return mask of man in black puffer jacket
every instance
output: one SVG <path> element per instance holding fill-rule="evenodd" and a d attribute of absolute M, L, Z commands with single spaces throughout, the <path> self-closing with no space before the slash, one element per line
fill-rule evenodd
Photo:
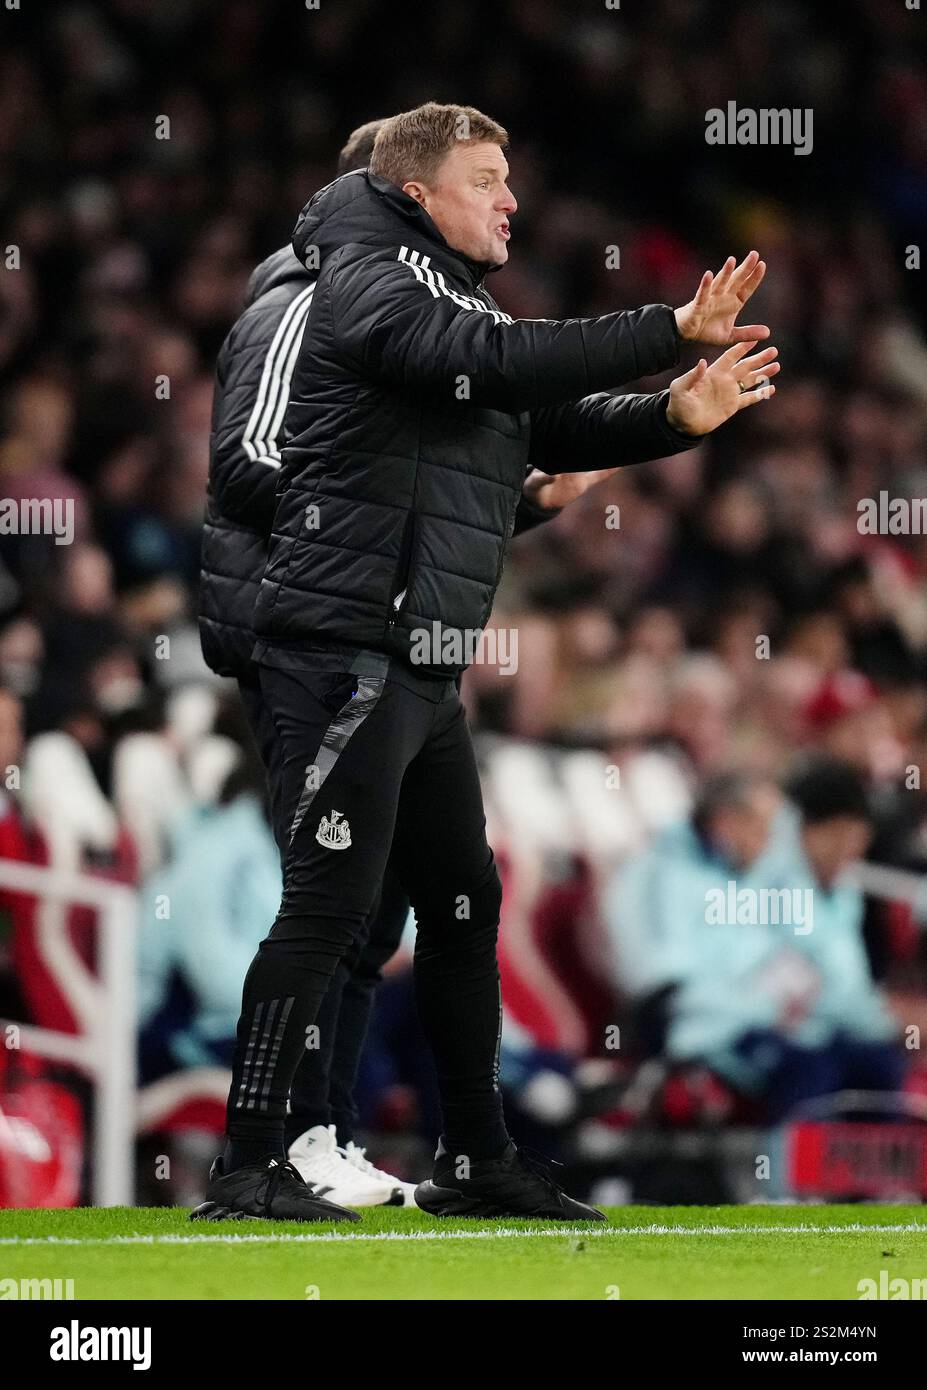
<path fill-rule="evenodd" d="M 306 269 L 289 244 L 266 258 L 253 272 L 248 285 L 244 309 L 223 344 L 217 363 L 210 465 L 201 559 L 199 622 L 202 651 L 207 664 L 217 674 L 233 677 L 257 692 L 257 671 L 252 660 L 254 607 L 267 559 L 268 540 L 274 519 L 285 410 L 288 404 L 293 366 L 307 318 L 318 271 Z M 354 130 L 339 155 L 337 174 L 366 167 L 383 120 L 373 120 Z M 514 530 L 515 536 L 557 515 L 555 490 L 552 503 L 542 504 L 525 493 L 520 500 Z M 539 473 L 532 481 L 535 498 L 551 492 Z"/>
<path fill-rule="evenodd" d="M 254 604 L 264 570 L 275 508 L 285 411 L 293 369 L 316 278 L 287 246 L 268 257 L 252 274 L 244 310 L 224 342 L 218 358 L 200 586 L 200 634 L 204 658 L 214 672 L 237 679 L 242 700 L 274 793 L 280 789 L 280 743 L 261 694 L 257 665 L 252 661 Z M 410 904 L 395 876 L 387 870 L 381 900 L 365 938 L 339 963 L 317 1018 L 318 1047 L 306 1050 L 291 1087 L 286 1123 L 286 1150 L 308 1183 L 324 1180 L 332 1200 L 358 1206 L 411 1201 L 412 1186 L 372 1168 L 356 1145 L 354 1089 L 375 992 L 384 966 L 398 948 Z M 519 501 L 514 530 L 515 536 L 559 514 L 558 498 L 603 478 L 602 472 L 557 479 L 534 473 Z M 338 174 L 367 165 L 382 121 L 367 122 L 352 133 L 339 156 Z M 283 854 L 285 837 L 276 803 L 273 818 Z"/>
<path fill-rule="evenodd" d="M 228 1213 L 319 1219 L 284 1158 L 284 1117 L 290 1084 L 337 963 L 353 948 L 376 901 L 389 853 L 417 918 L 416 987 L 423 1023 L 435 1055 L 445 1124 L 433 1181 L 418 1187 L 417 1202 L 437 1214 L 510 1215 L 596 1220 L 601 1214 L 567 1197 L 544 1170 L 519 1155 L 506 1134 L 498 1085 L 499 986 L 495 952 L 501 889 L 485 831 L 477 771 L 456 683 L 488 618 L 521 490 L 530 466 L 552 473 L 666 456 L 774 388 L 759 385 L 775 351 L 745 356 L 766 328 L 736 329 L 735 318 L 765 270 L 755 254 L 703 280 L 693 301 L 677 311 L 661 306 L 588 320 L 511 322 L 482 288 L 486 271 L 505 262 L 513 199 L 507 187 L 503 129 L 474 109 L 431 104 L 387 121 L 377 137 L 369 172 L 348 173 L 313 198 L 298 222 L 293 246 L 307 268 L 320 271 L 293 375 L 270 555 L 256 611 L 261 688 L 283 748 L 281 794 L 289 826 L 280 912 L 247 975 L 228 1110 L 228 1142 L 197 1217 Z M 657 396 L 588 395 L 675 364 L 681 338 L 736 345 L 709 368 L 704 361 Z"/>

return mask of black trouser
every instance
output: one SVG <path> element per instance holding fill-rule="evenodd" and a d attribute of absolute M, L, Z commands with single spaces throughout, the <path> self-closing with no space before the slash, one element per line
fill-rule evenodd
<path fill-rule="evenodd" d="M 335 1124 L 341 1145 L 355 1138 L 358 1117 L 354 1091 L 377 988 L 385 966 L 398 949 L 410 907 L 408 897 L 389 865 L 385 873 L 381 897 L 358 949 L 344 957 L 337 967 L 317 1017 L 318 1047 L 305 1049 L 291 1086 L 286 1127 L 287 1145 L 306 1130 L 317 1125 Z M 239 691 L 269 782 L 274 831 L 283 861 L 290 827 L 283 825 L 281 764 L 283 751 L 260 687 L 257 666 L 239 680 Z"/>
<path fill-rule="evenodd" d="M 391 678 L 384 659 L 370 661 L 357 673 L 260 667 L 261 692 L 272 717 L 281 755 L 278 773 L 279 814 L 286 831 L 283 898 L 274 926 L 260 947 L 246 979 L 228 1112 L 228 1133 L 239 1151 L 282 1152 L 287 1095 L 304 1052 L 321 1044 L 319 1017 L 325 995 L 341 961 L 355 959 L 378 901 L 388 858 L 414 909 L 418 928 L 414 964 L 418 1008 L 435 1056 L 448 1149 L 477 1158 L 498 1152 L 506 1141 L 498 1082 L 498 1046 L 501 1009 L 495 947 L 502 890 L 486 838 L 480 785 L 465 716 L 454 685 Z"/>
<path fill-rule="evenodd" d="M 291 1086 L 286 1128 L 287 1144 L 314 1125 L 334 1123 L 340 1145 L 355 1138 L 358 1121 L 355 1088 L 378 985 L 384 968 L 397 951 L 409 913 L 409 898 L 388 864 L 380 902 L 369 923 L 361 949 L 341 960 L 324 998 L 316 1022 L 319 1030 L 318 1049 L 305 1051 Z"/>

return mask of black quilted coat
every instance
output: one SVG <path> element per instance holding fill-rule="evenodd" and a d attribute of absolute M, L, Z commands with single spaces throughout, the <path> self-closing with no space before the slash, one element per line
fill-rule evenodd
<path fill-rule="evenodd" d="M 426 212 L 397 187 L 363 170 L 344 175 L 314 196 L 298 219 L 292 245 L 299 259 L 320 272 L 293 375 L 269 560 L 255 611 L 255 629 L 269 643 L 296 646 L 319 639 L 411 655 L 421 630 L 470 632 L 483 628 L 490 614 L 526 471 L 535 466 L 549 473 L 600 468 L 667 455 L 692 444 L 666 425 L 666 392 L 650 396 L 590 395 L 675 365 L 680 345 L 672 310 L 664 306 L 567 321 L 509 320 L 482 286 L 487 269 L 449 247 Z M 452 675 L 460 666 L 435 664 Z"/>
<path fill-rule="evenodd" d="M 248 674 L 254 642 L 253 619 L 255 602 L 265 567 L 276 502 L 276 490 L 293 365 L 301 341 L 316 275 L 303 267 L 289 245 L 266 259 L 252 275 L 245 308 L 224 342 L 217 362 L 205 522 L 202 545 L 199 620 L 202 651 L 209 668 L 228 677 Z M 514 532 L 526 531 L 555 515 L 521 499 Z"/>
<path fill-rule="evenodd" d="M 267 544 L 275 509 L 283 425 L 293 359 L 305 320 L 315 279 L 286 247 L 270 256 L 255 271 L 250 281 L 247 305 L 224 342 L 218 358 L 214 399 L 205 525 L 202 539 L 199 620 L 202 651 L 207 664 L 219 674 L 237 676 L 248 670 L 254 641 L 252 622 L 255 601 L 267 558 Z"/>

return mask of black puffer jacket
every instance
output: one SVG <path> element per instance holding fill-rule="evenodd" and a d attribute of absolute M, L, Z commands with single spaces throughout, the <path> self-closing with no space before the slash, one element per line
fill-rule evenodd
<path fill-rule="evenodd" d="M 237 676 L 249 668 L 254 640 L 252 625 L 254 605 L 267 557 L 267 543 L 274 515 L 285 409 L 293 363 L 308 311 L 315 275 L 304 268 L 289 246 L 268 257 L 252 274 L 245 308 L 221 347 L 216 372 L 205 524 L 202 543 L 199 618 L 201 645 L 206 663 L 219 674 Z"/>
<path fill-rule="evenodd" d="M 217 362 L 205 521 L 202 544 L 199 619 L 201 645 L 206 662 L 218 675 L 243 676 L 252 664 L 254 605 L 267 560 L 268 542 L 274 516 L 284 417 L 293 362 L 308 310 L 316 274 L 305 269 L 289 245 L 273 254 L 257 267 L 249 283 L 246 306 L 224 342 Z M 555 515 L 521 499 L 516 519 L 515 534 L 532 528 Z"/>
<path fill-rule="evenodd" d="M 304 263 L 321 269 L 293 379 L 269 561 L 255 611 L 255 630 L 272 644 L 297 646 L 321 639 L 410 655 L 422 645 L 416 632 L 478 632 L 489 617 L 525 474 L 532 465 L 549 473 L 600 468 L 668 455 L 693 443 L 667 427 L 665 392 L 655 396 L 587 396 L 677 363 L 679 340 L 672 311 L 663 305 L 591 319 L 511 321 L 482 287 L 487 269 L 450 248 L 424 210 L 396 186 L 357 170 L 338 179 L 311 199 L 297 223 L 292 246 Z M 440 671 L 453 674 L 460 666 L 435 664 Z"/>

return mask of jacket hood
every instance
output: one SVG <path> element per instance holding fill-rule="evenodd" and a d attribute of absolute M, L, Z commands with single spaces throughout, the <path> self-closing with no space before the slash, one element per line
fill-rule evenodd
<path fill-rule="evenodd" d="M 356 170 L 343 175 L 315 194 L 300 214 L 292 238 L 293 251 L 303 265 L 314 247 L 318 255 L 311 262 L 317 270 L 331 254 L 347 244 L 357 244 L 389 247 L 398 243 L 433 254 L 437 253 L 454 262 L 475 288 L 488 272 L 501 267 L 492 264 L 474 261 L 450 247 L 430 216 L 418 203 L 393 184 L 365 170 Z"/>
<path fill-rule="evenodd" d="M 291 246 L 285 246 L 274 252 L 256 267 L 249 280 L 246 292 L 245 307 L 249 306 L 266 293 L 285 283 L 301 280 L 309 282 L 315 278 L 314 273 L 310 273 L 297 258 Z"/>

